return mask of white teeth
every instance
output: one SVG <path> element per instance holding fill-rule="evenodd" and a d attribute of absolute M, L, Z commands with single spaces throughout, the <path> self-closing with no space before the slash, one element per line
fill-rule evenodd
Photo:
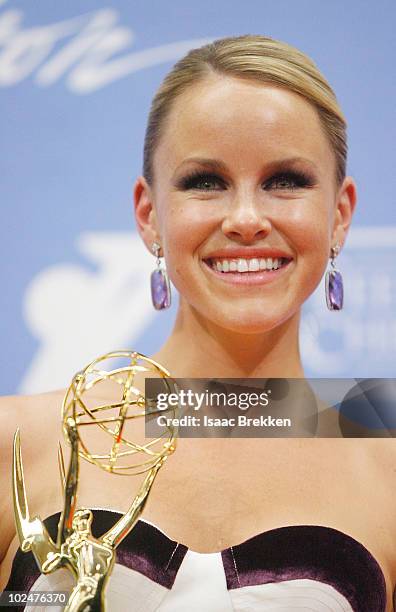
<path fill-rule="evenodd" d="M 259 263 L 258 259 L 251 259 L 249 262 L 248 269 L 249 267 L 249 271 L 258 271 L 259 269 Z"/>
<path fill-rule="evenodd" d="M 260 260 L 256 258 L 245 259 L 240 257 L 238 260 L 233 259 L 233 260 L 228 259 L 220 260 L 212 260 L 212 267 L 216 270 L 223 273 L 234 272 L 244 273 L 247 272 L 255 272 L 265 270 L 275 270 L 281 267 L 286 262 L 281 258 L 261 258 Z"/>

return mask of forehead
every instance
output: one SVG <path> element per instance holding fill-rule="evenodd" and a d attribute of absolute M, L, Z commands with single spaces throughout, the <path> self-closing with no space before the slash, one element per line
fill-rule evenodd
<path fill-rule="evenodd" d="M 328 171 L 333 153 L 327 137 L 322 128 L 317 110 L 301 96 L 284 88 L 246 80 L 220 76 L 210 76 L 187 90 L 176 99 L 167 118 L 160 141 L 154 156 L 154 166 L 156 170 L 177 165 L 191 155 L 220 157 L 228 164 L 238 161 L 239 168 L 263 161 L 263 157 L 278 158 L 285 156 L 302 156 L 310 158 L 316 165 L 325 165 Z"/>

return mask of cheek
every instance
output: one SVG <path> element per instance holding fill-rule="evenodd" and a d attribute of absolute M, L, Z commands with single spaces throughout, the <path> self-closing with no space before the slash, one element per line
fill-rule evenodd
<path fill-rule="evenodd" d="M 214 232 L 218 223 L 217 216 L 205 209 L 205 203 L 188 203 L 180 205 L 168 205 L 167 213 L 162 222 L 163 234 L 163 245 L 169 274 L 176 288 L 180 282 L 181 277 L 191 278 L 191 266 L 197 264 L 199 259 L 198 253 L 203 244 Z"/>
<path fill-rule="evenodd" d="M 328 207 L 322 202 L 317 202 L 309 206 L 303 207 L 294 215 L 288 221 L 288 228 L 285 227 L 285 233 L 292 238 L 292 246 L 295 250 L 297 258 L 297 268 L 303 278 L 304 292 L 308 295 L 313 291 L 320 281 L 326 268 L 328 262 L 330 251 L 331 227 L 331 220 Z M 299 289 L 303 290 L 302 285 Z"/>
<path fill-rule="evenodd" d="M 321 198 L 314 198 L 301 201 L 297 206 L 291 206 L 286 215 L 282 215 L 283 231 L 293 242 L 298 253 L 307 253 L 311 251 L 315 251 L 319 253 L 326 250 L 330 241 L 331 231 L 331 205 Z"/>

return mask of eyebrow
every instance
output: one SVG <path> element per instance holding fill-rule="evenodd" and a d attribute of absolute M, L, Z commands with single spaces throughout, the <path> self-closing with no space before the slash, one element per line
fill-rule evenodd
<path fill-rule="evenodd" d="M 227 165 L 220 160 L 216 159 L 199 157 L 188 157 L 176 168 L 175 172 L 179 170 L 183 165 L 190 163 L 196 163 L 203 166 L 209 167 L 215 170 L 226 172 L 228 171 Z M 295 156 L 293 157 L 270 161 L 266 166 L 270 169 L 281 169 L 293 163 L 304 163 L 309 165 L 316 169 L 318 168 L 313 161 L 307 158 L 299 156 Z"/>
<path fill-rule="evenodd" d="M 189 163 L 193 162 L 203 166 L 208 166 L 215 169 L 226 172 L 227 168 L 226 164 L 220 160 L 216 159 L 197 157 L 188 157 L 176 168 L 175 172 L 179 170 L 183 166 Z"/>

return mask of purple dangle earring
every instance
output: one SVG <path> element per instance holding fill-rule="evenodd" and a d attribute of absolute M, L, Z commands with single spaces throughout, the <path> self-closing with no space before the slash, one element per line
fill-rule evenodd
<path fill-rule="evenodd" d="M 327 308 L 332 311 L 340 311 L 343 307 L 343 281 L 341 273 L 335 268 L 335 260 L 340 251 L 340 246 L 337 244 L 331 248 L 331 269 L 326 272 L 325 282 L 326 298 Z"/>
<path fill-rule="evenodd" d="M 152 251 L 155 255 L 157 259 L 157 267 L 151 274 L 151 288 L 152 302 L 155 309 L 158 310 L 169 308 L 171 304 L 171 293 L 169 280 L 167 272 L 165 268 L 161 267 L 160 256 L 159 254 L 161 247 L 156 241 L 152 245 Z"/>

